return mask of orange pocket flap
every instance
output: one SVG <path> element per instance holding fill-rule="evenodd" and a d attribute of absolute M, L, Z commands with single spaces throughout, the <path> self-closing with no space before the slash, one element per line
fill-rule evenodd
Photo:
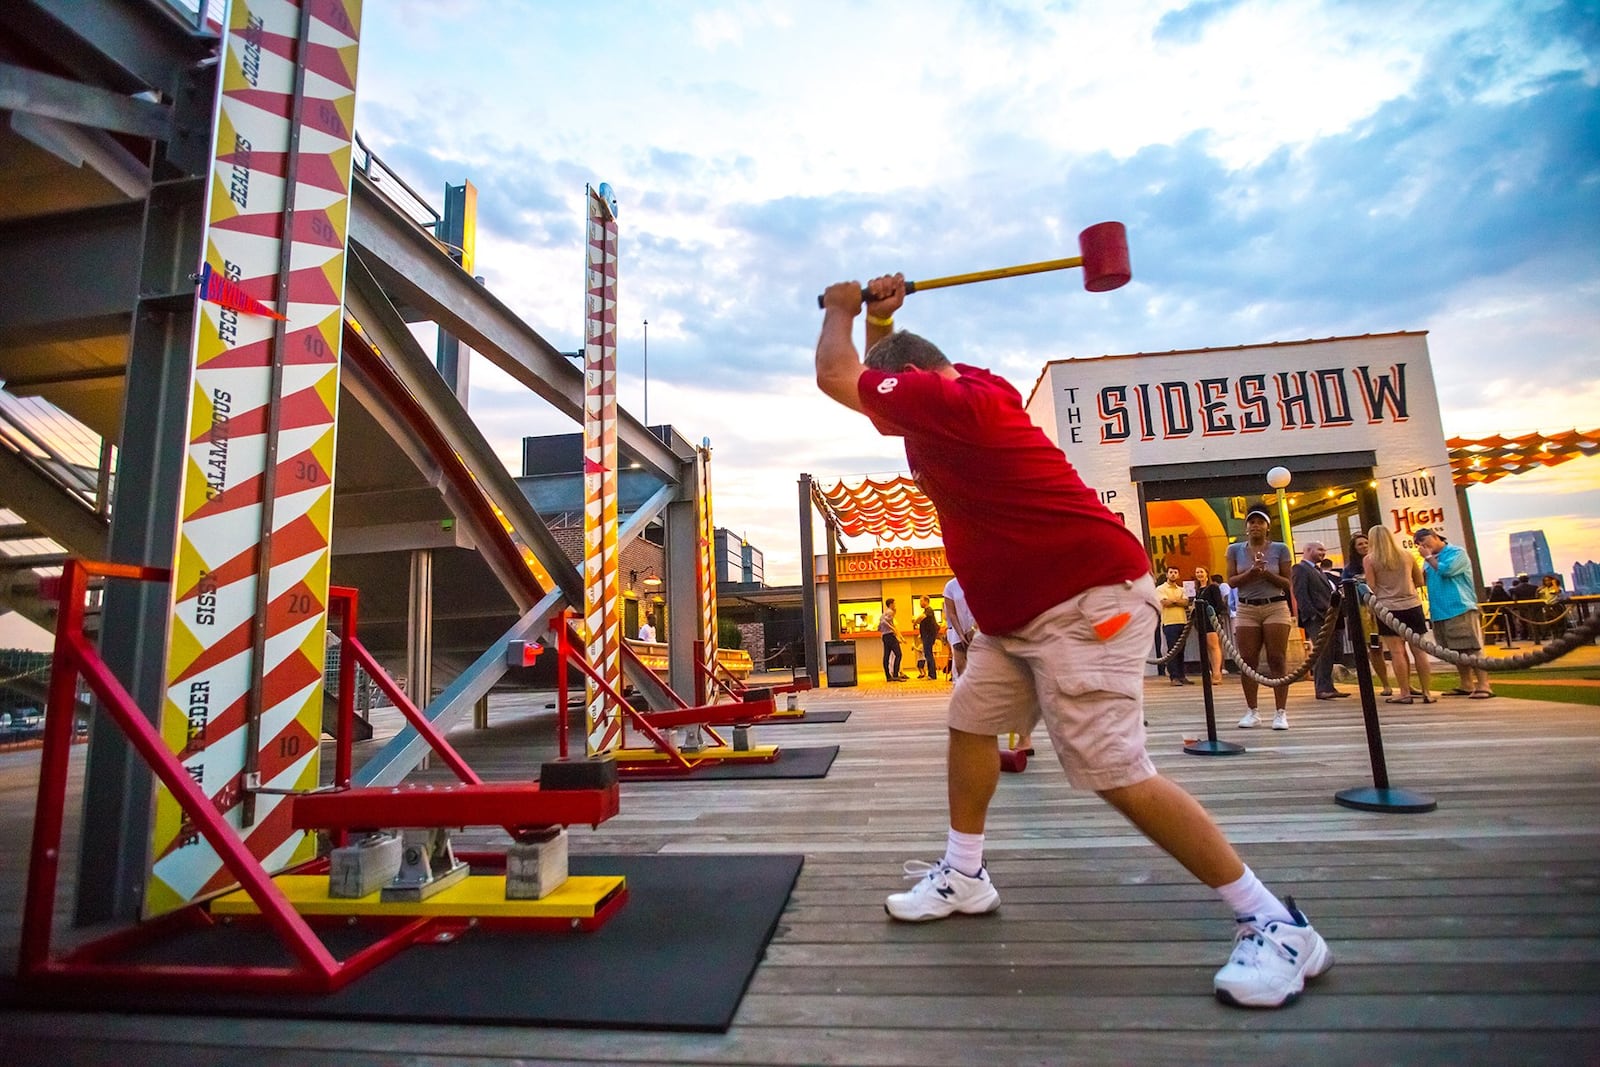
<path fill-rule="evenodd" d="M 1093 628 L 1101 641 L 1108 641 L 1118 633 L 1130 622 L 1132 617 L 1130 613 L 1124 612 L 1105 620 L 1094 624 Z"/>

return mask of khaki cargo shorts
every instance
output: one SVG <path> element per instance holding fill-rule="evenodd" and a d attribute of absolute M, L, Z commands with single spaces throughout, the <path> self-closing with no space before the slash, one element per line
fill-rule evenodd
<path fill-rule="evenodd" d="M 950 728 L 976 734 L 1026 733 L 1042 721 L 1070 783 L 1076 788 L 1098 791 L 1136 784 L 1157 773 L 1147 754 L 1143 715 L 1144 667 L 1160 607 L 1152 578 L 1147 576 L 1130 582 L 1095 587 L 1040 614 L 1021 629 L 1008 635 L 977 634 L 969 646 L 967 670 L 959 677 L 949 707 L 948 720 Z"/>

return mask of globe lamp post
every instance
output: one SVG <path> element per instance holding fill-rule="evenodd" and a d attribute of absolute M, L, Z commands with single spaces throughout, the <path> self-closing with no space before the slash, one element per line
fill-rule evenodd
<path fill-rule="evenodd" d="M 1268 471 L 1266 477 L 1268 485 L 1276 491 L 1282 539 L 1289 551 L 1291 560 L 1295 553 L 1289 518 L 1287 489 L 1292 479 L 1292 473 L 1284 466 L 1275 466 Z"/>

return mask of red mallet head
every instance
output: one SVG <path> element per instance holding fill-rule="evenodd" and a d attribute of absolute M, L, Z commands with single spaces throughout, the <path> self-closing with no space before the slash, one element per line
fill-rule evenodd
<path fill-rule="evenodd" d="M 1119 288 L 1132 279 L 1125 228 L 1121 222 L 1109 221 L 1091 226 L 1080 233 L 1079 238 L 1085 289 L 1092 292 L 1103 292 Z"/>

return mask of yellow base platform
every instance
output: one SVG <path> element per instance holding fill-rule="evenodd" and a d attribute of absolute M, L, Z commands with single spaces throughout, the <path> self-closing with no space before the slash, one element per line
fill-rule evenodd
<path fill-rule="evenodd" d="M 682 751 L 682 755 L 691 762 L 708 759 L 730 760 L 751 760 L 769 761 L 777 757 L 778 745 L 756 745 L 747 750 L 737 750 L 731 747 L 721 746 L 706 747 L 696 751 Z M 671 756 L 656 749 L 629 748 L 616 750 L 613 754 L 618 761 L 639 762 L 669 761 Z"/>
<path fill-rule="evenodd" d="M 279 875 L 273 881 L 285 893 L 295 910 L 304 915 L 476 917 L 485 918 L 592 918 L 602 904 L 626 886 L 623 876 L 571 876 L 564 884 L 541 900 L 506 900 L 504 875 L 473 875 L 423 901 L 385 903 L 380 900 L 381 890 L 360 898 L 330 898 L 327 875 Z M 260 910 L 247 893 L 242 890 L 212 900 L 210 909 L 213 915 L 256 915 Z"/>

